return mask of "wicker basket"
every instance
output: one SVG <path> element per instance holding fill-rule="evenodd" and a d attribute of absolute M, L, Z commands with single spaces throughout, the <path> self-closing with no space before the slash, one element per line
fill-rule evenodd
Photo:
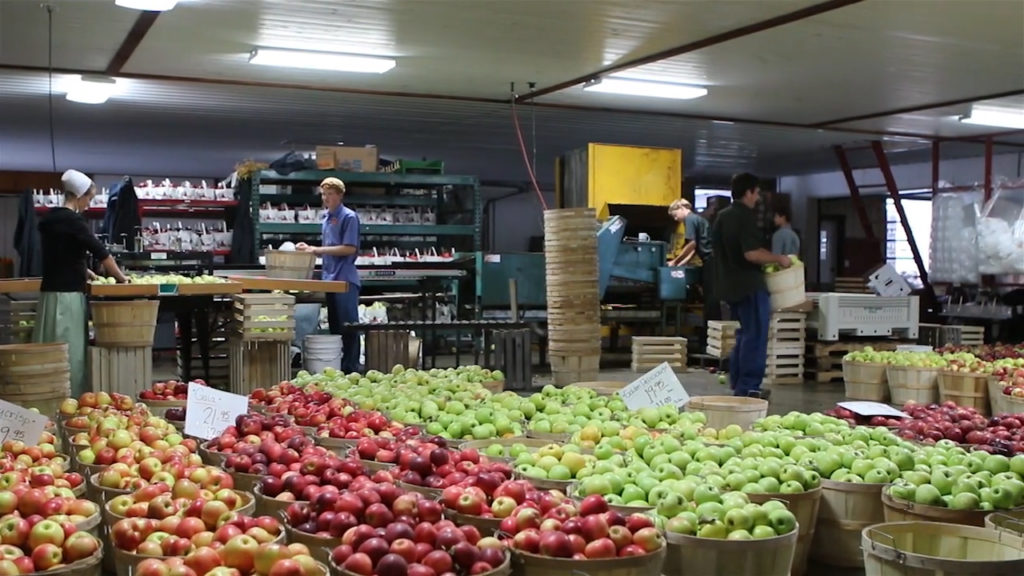
<path fill-rule="evenodd" d="M 938 376 L 941 370 L 937 368 L 923 368 L 889 365 L 886 370 L 892 403 L 901 405 L 911 401 L 924 404 L 934 403 L 938 401 Z"/>
<path fill-rule="evenodd" d="M 943 371 L 938 377 L 939 397 L 941 401 L 952 401 L 961 406 L 974 408 L 985 415 L 989 410 L 988 375 L 984 374 L 964 373 L 955 373 Z"/>

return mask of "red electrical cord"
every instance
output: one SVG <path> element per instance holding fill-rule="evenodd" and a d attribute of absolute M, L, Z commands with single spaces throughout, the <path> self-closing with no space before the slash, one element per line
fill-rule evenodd
<path fill-rule="evenodd" d="M 521 131 L 514 98 L 513 97 L 511 106 L 512 112 L 513 122 L 522 156 L 531 182 L 543 209 L 547 211 L 548 207 L 541 191 L 540 190 L 530 163 L 523 136 Z"/>

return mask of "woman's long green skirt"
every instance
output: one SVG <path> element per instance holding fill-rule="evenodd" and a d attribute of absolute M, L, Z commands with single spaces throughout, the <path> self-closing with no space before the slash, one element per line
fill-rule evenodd
<path fill-rule="evenodd" d="M 77 398 L 89 390 L 90 386 L 87 376 L 88 312 L 86 295 L 78 292 L 42 292 L 37 306 L 35 327 L 33 333 L 33 341 L 39 343 L 63 342 L 68 344 L 71 396 Z"/>

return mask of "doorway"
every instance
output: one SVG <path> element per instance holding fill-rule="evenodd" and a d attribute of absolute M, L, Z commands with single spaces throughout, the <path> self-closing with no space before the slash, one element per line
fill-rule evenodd
<path fill-rule="evenodd" d="M 839 265 L 842 260 L 841 247 L 841 242 L 845 232 L 845 216 L 821 216 L 819 220 L 819 228 L 818 275 L 817 279 L 819 287 L 833 286 L 839 270 Z"/>

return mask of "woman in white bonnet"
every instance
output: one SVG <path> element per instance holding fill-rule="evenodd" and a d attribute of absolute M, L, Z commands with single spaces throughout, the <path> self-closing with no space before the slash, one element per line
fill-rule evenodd
<path fill-rule="evenodd" d="M 79 171 L 69 170 L 62 175 L 62 188 L 64 192 L 64 205 L 50 210 L 40 219 L 39 228 L 42 250 L 42 281 L 33 338 L 34 342 L 66 342 L 69 349 L 71 396 L 76 398 L 87 391 L 88 383 L 85 377 L 88 340 L 88 318 L 86 294 L 87 280 L 92 273 L 88 268 L 88 254 L 99 260 L 105 273 L 121 283 L 128 281 L 106 248 L 91 231 L 88 224 L 81 213 L 88 208 L 96 189 L 91 179 Z"/>

